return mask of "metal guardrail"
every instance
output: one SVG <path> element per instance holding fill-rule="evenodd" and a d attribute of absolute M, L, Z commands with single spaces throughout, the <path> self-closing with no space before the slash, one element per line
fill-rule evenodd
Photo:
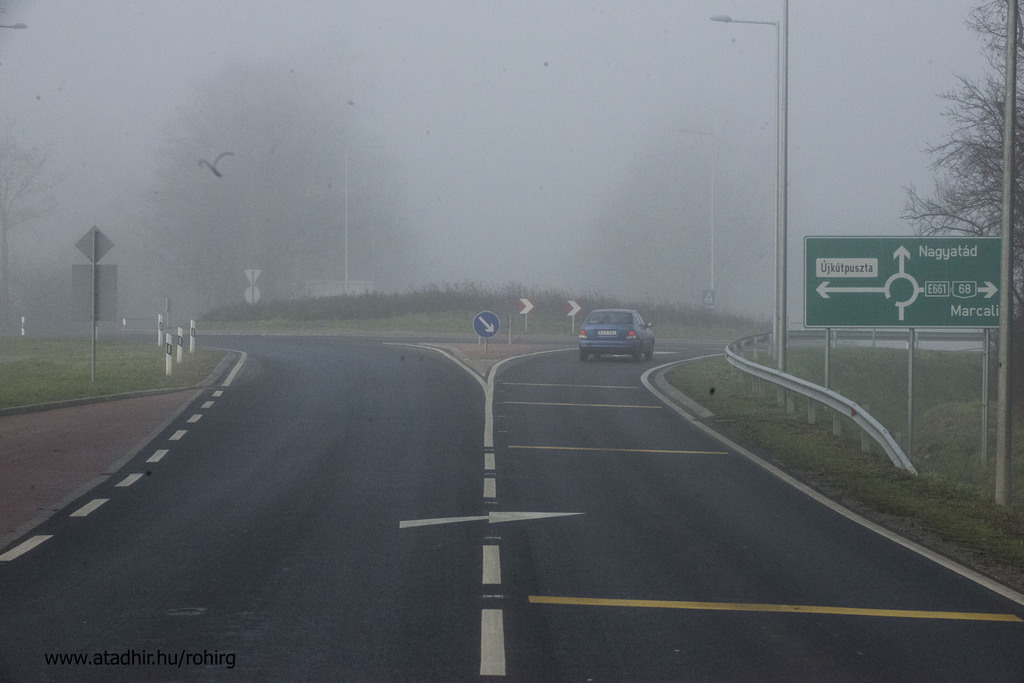
<path fill-rule="evenodd" d="M 831 390 L 771 368 L 752 362 L 743 356 L 742 349 L 751 342 L 755 343 L 768 337 L 767 333 L 735 340 L 726 349 L 728 362 L 734 367 L 741 371 L 803 396 L 826 406 L 852 419 L 866 434 L 880 445 L 895 466 L 916 475 L 917 471 L 889 432 L 874 418 L 856 403 Z"/>

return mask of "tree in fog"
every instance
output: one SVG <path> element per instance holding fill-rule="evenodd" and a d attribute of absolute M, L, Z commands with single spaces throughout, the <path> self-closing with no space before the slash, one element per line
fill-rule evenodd
<path fill-rule="evenodd" d="M 176 287 L 189 290 L 188 298 L 201 309 L 241 300 L 247 284 L 244 270 L 260 269 L 257 284 L 264 299 L 284 299 L 309 293 L 309 283 L 344 279 L 346 166 L 348 170 L 349 279 L 388 281 L 412 247 L 409 236 L 399 233 L 393 173 L 355 129 L 351 103 L 334 103 L 292 70 L 275 64 L 233 67 L 200 87 L 175 121 L 159 171 L 153 224 L 167 270 L 176 274 Z M 210 164 L 225 151 L 232 154 L 221 158 L 214 173 Z M 358 169 L 358 183 L 353 178 L 353 168 Z"/>
<path fill-rule="evenodd" d="M 11 314 L 11 267 L 9 241 L 9 233 L 41 217 L 45 211 L 42 206 L 46 193 L 52 188 L 51 180 L 46 174 L 48 160 L 46 154 L 35 148 L 25 149 L 15 139 L 12 124 L 5 128 L 0 144 L 0 324 L 6 324 Z"/>
<path fill-rule="evenodd" d="M 985 75 L 977 80 L 958 75 L 958 87 L 940 96 L 949 104 L 943 115 L 951 122 L 952 132 L 947 140 L 926 150 L 933 158 L 932 169 L 937 173 L 933 196 L 923 196 L 912 186 L 907 189 L 908 201 L 902 217 L 911 221 L 920 235 L 933 235 L 955 233 L 976 236 L 997 236 L 1001 234 L 1003 158 L 1006 2 L 997 0 L 983 5 L 972 12 L 968 25 L 983 38 L 989 67 Z M 1018 306 L 1024 304 L 1021 266 L 1024 253 L 1024 238 L 1021 233 L 1024 187 L 1021 183 L 1021 168 L 1017 168 L 1014 190 L 1015 221 L 1014 240 L 1015 259 L 1014 296 Z M 1013 127 L 1018 167 L 1024 160 L 1024 151 L 1021 147 L 1021 122 L 1019 116 Z M 1017 111 L 1024 111 L 1024 95 L 1020 70 L 1018 70 Z M 1018 35 L 1017 45 L 1018 63 L 1021 63 L 1022 41 Z"/>

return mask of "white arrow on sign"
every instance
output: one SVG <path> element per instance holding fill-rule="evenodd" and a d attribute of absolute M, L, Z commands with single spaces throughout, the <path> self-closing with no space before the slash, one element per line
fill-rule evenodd
<path fill-rule="evenodd" d="M 579 515 L 586 514 L 579 512 L 558 513 L 554 512 L 491 512 L 485 516 L 471 516 L 412 520 L 400 521 L 399 528 L 406 528 L 474 521 L 486 521 L 490 523 L 497 523 Z"/>
<path fill-rule="evenodd" d="M 496 328 L 482 315 L 477 318 L 481 325 L 487 333 L 493 334 Z"/>
<path fill-rule="evenodd" d="M 525 298 L 520 298 L 520 314 L 527 314 L 534 308 L 534 304 L 529 299 Z"/>
<path fill-rule="evenodd" d="M 986 299 L 990 298 L 998 292 L 998 287 L 989 281 L 985 281 L 985 287 L 979 287 L 978 291 L 985 294 Z"/>
<path fill-rule="evenodd" d="M 830 281 L 827 280 L 822 282 L 816 289 L 820 296 L 827 299 L 830 293 L 886 293 L 886 287 L 829 287 Z"/>
<path fill-rule="evenodd" d="M 569 316 L 574 317 L 581 309 L 580 305 L 574 300 L 568 300 L 569 308 L 567 314 Z"/>

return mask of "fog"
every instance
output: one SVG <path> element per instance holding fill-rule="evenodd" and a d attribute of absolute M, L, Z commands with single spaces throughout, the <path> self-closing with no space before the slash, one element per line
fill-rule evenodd
<path fill-rule="evenodd" d="M 702 290 L 714 288 L 720 310 L 767 318 L 772 310 L 776 163 L 776 33 L 773 26 L 710 22 L 712 14 L 768 23 L 780 20 L 783 0 L 428 2 L 90 1 L 6 2 L 2 24 L 26 23 L 26 30 L 0 29 L 0 118 L 21 146 L 45 151 L 54 180 L 43 218 L 20 226 L 10 235 L 13 306 L 44 309 L 70 281 L 68 264 L 86 262 L 73 245 L 94 224 L 116 244 L 103 263 L 118 263 L 122 315 L 145 318 L 171 296 L 189 313 L 244 296 L 244 267 L 261 268 L 265 295 L 283 298 L 349 279 L 396 292 L 434 282 L 522 283 L 585 295 L 594 292 L 699 305 Z M 934 183 L 924 148 L 948 136 L 940 94 L 956 86 L 955 75 L 979 76 L 985 67 L 980 42 L 965 24 L 971 0 L 791 0 L 789 10 L 789 179 L 790 323 L 802 323 L 802 240 L 805 235 L 899 235 L 913 232 L 900 217 L 909 184 L 925 191 Z M 202 246 L 208 262 L 185 268 L 188 245 L 228 223 L 254 225 L 264 219 L 276 242 L 243 225 L 213 251 Z M 219 178 L 196 162 L 228 150 Z M 272 155 L 306 134 L 285 162 Z M 256 74 L 243 99 L 239 75 Z M 207 271 L 227 273 L 219 282 L 203 280 Z M 199 290 L 216 286 L 228 293 L 210 297 Z M 288 251 L 288 276 L 275 258 Z M 280 104 L 295 98 L 293 113 Z"/>

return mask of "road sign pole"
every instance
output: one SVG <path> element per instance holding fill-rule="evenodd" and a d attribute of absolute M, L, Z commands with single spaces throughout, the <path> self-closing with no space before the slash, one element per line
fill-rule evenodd
<path fill-rule="evenodd" d="M 1012 410 L 1011 371 L 1013 332 L 1013 307 L 1012 290 L 1014 266 L 1014 204 L 1016 180 L 1015 175 L 1016 79 L 1017 25 L 1018 0 L 1007 0 L 1004 103 L 1002 202 L 1001 264 L 998 380 L 997 399 L 998 403 L 996 461 L 995 503 L 1008 506 L 1011 501 Z"/>
<path fill-rule="evenodd" d="M 832 332 L 831 328 L 825 328 L 825 357 L 824 380 L 824 387 L 830 390 L 831 353 L 832 339 Z"/>
<path fill-rule="evenodd" d="M 91 241 L 92 245 L 91 256 L 92 265 L 91 314 L 92 336 L 91 345 L 91 381 L 95 383 L 96 369 L 97 311 L 96 303 L 97 293 L 97 251 L 96 247 L 97 233 L 95 225 L 91 231 Z"/>
<path fill-rule="evenodd" d="M 981 402 L 981 437 L 980 454 L 982 463 L 987 462 L 988 434 L 989 387 L 990 349 L 990 339 L 991 333 L 990 329 L 986 328 L 983 331 L 983 358 L 982 379 Z"/>
<path fill-rule="evenodd" d="M 914 387 L 914 358 L 916 342 L 916 328 L 911 328 L 908 343 L 908 379 L 907 402 L 907 439 L 905 452 L 909 458 L 913 459 L 913 409 Z"/>

